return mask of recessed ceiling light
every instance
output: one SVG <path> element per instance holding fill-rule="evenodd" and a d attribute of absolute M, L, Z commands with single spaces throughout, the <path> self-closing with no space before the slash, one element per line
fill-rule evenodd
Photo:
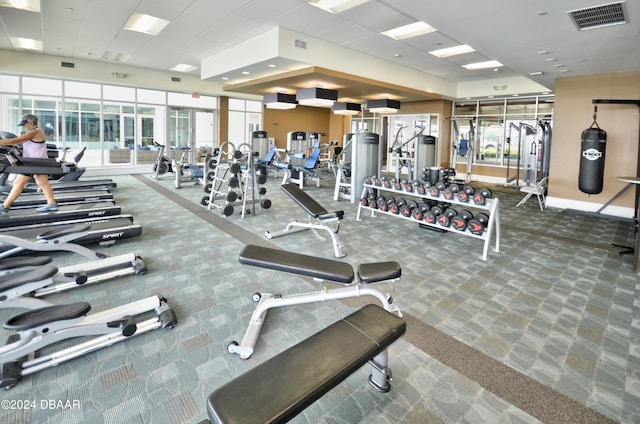
<path fill-rule="evenodd" d="M 275 68 L 278 66 L 274 64 L 268 64 L 268 67 L 271 68 Z"/>
<path fill-rule="evenodd" d="M 495 68 L 505 66 L 499 62 L 495 60 L 491 60 L 493 61 L 489 61 L 473 63 L 465 65 L 463 65 L 464 68 L 470 70 L 476 70 L 480 69 Z"/>
<path fill-rule="evenodd" d="M 387 31 L 382 32 L 382 34 L 394 39 L 399 40 L 405 39 L 425 34 L 431 33 L 437 30 L 424 22 L 419 21 L 414 23 L 395 28 Z"/>
<path fill-rule="evenodd" d="M 467 45 L 458 45 L 458 46 L 447 48 L 431 51 L 429 53 L 440 58 L 444 58 L 462 54 L 473 52 L 475 51 L 473 48 Z"/>
<path fill-rule="evenodd" d="M 545 60 L 548 62 L 553 62 L 558 60 L 555 58 L 549 58 Z"/>
<path fill-rule="evenodd" d="M 537 54 L 542 55 L 550 54 L 549 53 L 549 51 L 543 50 L 539 51 L 538 50 Z"/>
<path fill-rule="evenodd" d="M 319 8 L 333 14 L 337 14 L 366 2 L 367 0 L 310 0 L 308 4 Z"/>
<path fill-rule="evenodd" d="M 227 77 L 221 77 L 221 79 L 226 81 L 230 79 Z"/>
<path fill-rule="evenodd" d="M 251 73 L 248 71 L 242 71 L 241 73 L 244 75 L 248 75 Z"/>
<path fill-rule="evenodd" d="M 542 75 L 544 73 L 541 71 L 533 71 L 535 72 L 530 72 L 529 75 L 532 76 Z"/>
<path fill-rule="evenodd" d="M 129 19 L 125 25 L 124 29 L 151 35 L 156 35 L 170 23 L 168 20 L 166 20 L 145 14 L 135 13 Z"/>

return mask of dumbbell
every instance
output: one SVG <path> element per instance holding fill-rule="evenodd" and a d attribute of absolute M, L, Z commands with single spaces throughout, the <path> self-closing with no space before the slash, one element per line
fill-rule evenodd
<path fill-rule="evenodd" d="M 467 222 L 467 228 L 472 234 L 477 235 L 482 235 L 486 228 L 489 222 L 489 218 L 486 214 L 482 213 L 477 213 L 475 217 Z"/>
<path fill-rule="evenodd" d="M 429 189 L 429 195 L 433 197 L 439 197 L 440 195 L 440 191 L 437 186 L 438 185 L 431 185 L 431 186 Z"/>
<path fill-rule="evenodd" d="M 418 203 L 414 200 L 410 200 L 403 205 L 399 207 L 399 212 L 402 216 L 409 217 L 412 215 L 413 210 L 418 208 Z"/>
<path fill-rule="evenodd" d="M 413 182 L 409 182 L 405 180 L 404 188 L 404 192 L 405 191 L 409 193 L 411 193 L 414 191 L 414 187 Z"/>
<path fill-rule="evenodd" d="M 467 224 L 470 220 L 474 218 L 473 214 L 467 210 L 461 210 L 456 217 L 451 218 L 450 225 L 453 228 L 459 231 L 463 231 L 467 228 Z"/>
<path fill-rule="evenodd" d="M 378 205 L 377 200 L 374 194 L 369 194 L 367 198 L 369 208 L 376 209 L 378 208 Z"/>
<path fill-rule="evenodd" d="M 487 188 L 482 188 L 472 196 L 472 199 L 475 204 L 481 206 L 481 205 L 485 205 L 486 201 L 486 199 L 488 199 L 492 197 L 492 191 Z"/>
<path fill-rule="evenodd" d="M 382 177 L 382 179 L 383 187 L 387 189 L 391 188 L 391 181 L 388 180 L 384 177 Z"/>
<path fill-rule="evenodd" d="M 423 214 L 423 218 L 426 223 L 435 225 L 437 222 L 438 217 L 443 213 L 444 209 L 444 207 L 440 205 L 435 205 L 431 207 L 431 209 L 424 213 Z"/>
<path fill-rule="evenodd" d="M 395 203 L 399 211 L 394 213 L 400 213 L 407 203 L 406 199 L 402 198 L 398 198 Z"/>
<path fill-rule="evenodd" d="M 379 195 L 377 198 L 378 209 L 385 212 L 388 211 L 388 206 L 387 199 L 383 196 Z"/>
<path fill-rule="evenodd" d="M 374 186 L 380 187 L 382 186 L 382 182 L 381 179 L 375 176 L 371 178 Z"/>
<path fill-rule="evenodd" d="M 419 184 L 416 187 L 416 192 L 421 195 L 425 195 L 428 191 L 430 187 L 430 185 L 428 182 L 418 181 Z"/>
<path fill-rule="evenodd" d="M 437 219 L 438 224 L 445 227 L 449 227 L 451 222 L 451 219 L 456 216 L 457 216 L 457 212 L 455 209 L 451 208 L 447 208 Z"/>
<path fill-rule="evenodd" d="M 370 176 L 365 176 L 364 179 L 364 184 L 371 185 L 372 183 L 372 177 Z"/>
<path fill-rule="evenodd" d="M 468 186 L 468 185 L 463 187 L 463 189 L 459 191 L 456 195 L 457 200 L 461 202 L 468 202 L 471 197 L 475 192 L 475 190 L 472 186 Z"/>
<path fill-rule="evenodd" d="M 460 192 L 460 187 L 456 184 L 450 184 L 449 186 L 442 191 L 443 197 L 447 200 L 454 200 L 456 193 Z"/>
<path fill-rule="evenodd" d="M 399 208 L 395 200 L 394 201 L 388 202 L 388 210 L 390 213 L 397 214 L 399 213 Z"/>
<path fill-rule="evenodd" d="M 402 188 L 402 186 L 401 182 L 394 178 L 392 180 L 392 185 L 395 190 L 401 190 Z"/>
<path fill-rule="evenodd" d="M 417 220 L 421 222 L 425 215 L 425 214 L 431 210 L 427 204 L 422 204 L 412 210 L 412 217 Z"/>

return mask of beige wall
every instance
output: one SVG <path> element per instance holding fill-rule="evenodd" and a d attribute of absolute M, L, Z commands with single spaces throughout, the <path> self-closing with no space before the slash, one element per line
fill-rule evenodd
<path fill-rule="evenodd" d="M 589 195 L 579 191 L 578 182 L 580 155 L 581 132 L 592 125 L 594 109 L 593 99 L 617 99 L 640 100 L 640 72 L 606 74 L 557 79 L 556 83 L 549 181 L 549 205 L 586 210 L 597 210 L 627 184 L 616 180 L 618 176 L 637 176 L 640 107 L 633 105 L 620 105 L 598 104 L 597 123 L 607 134 L 604 182 L 603 193 L 596 195 Z M 630 190 L 613 204 L 623 208 L 633 208 L 635 200 L 635 190 Z M 616 207 L 606 209 L 603 213 L 619 214 Z M 628 215 L 630 211 L 618 210 L 623 215 Z"/>
<path fill-rule="evenodd" d="M 269 137 L 274 137 L 278 147 L 286 149 L 286 137 L 288 132 L 294 131 L 317 132 L 323 133 L 322 142 L 337 140 L 342 146 L 343 135 L 351 132 L 351 117 L 333 114 L 330 109 L 312 107 L 298 106 L 294 109 L 289 110 L 263 109 L 263 116 L 264 130 L 268 132 Z M 448 119 L 451 115 L 452 102 L 445 100 L 433 100 L 435 101 L 412 102 L 402 103 L 399 113 L 404 114 L 415 114 L 436 113 L 440 115 L 438 149 L 438 161 L 443 166 L 448 166 L 449 160 L 449 145 L 451 126 Z"/>

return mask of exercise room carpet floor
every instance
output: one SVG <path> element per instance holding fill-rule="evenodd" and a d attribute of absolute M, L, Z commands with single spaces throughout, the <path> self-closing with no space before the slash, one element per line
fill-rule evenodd
<path fill-rule="evenodd" d="M 629 255 L 620 256 L 610 243 L 633 244 L 631 222 L 591 217 L 550 209 L 540 212 L 535 198 L 515 209 L 523 194 L 513 189 L 491 188 L 500 200 L 501 252 L 489 251 L 488 260 L 482 261 L 483 241 L 453 233 L 439 233 L 418 228 L 417 223 L 388 216 L 371 217 L 367 212 L 356 222 L 357 205 L 332 201 L 334 177 L 326 172 L 320 189 L 310 184 L 305 191 L 328 210 L 345 210 L 340 235 L 347 256 L 339 260 L 354 264 L 394 260 L 402 264 L 402 279 L 394 284 L 380 283 L 380 290 L 391 293 L 408 324 L 407 334 L 390 348 L 391 392 L 381 395 L 367 384 L 367 365 L 294 419 L 294 423 L 640 423 L 640 285 Z M 279 189 L 280 179 L 270 178 L 266 186 L 273 207 L 242 218 L 236 214 L 225 219 L 220 212 L 200 206 L 204 188 L 188 183 L 176 191 L 171 173 L 156 181 L 145 175 L 116 177 L 115 201 L 143 227 L 143 236 L 97 250 L 113 255 L 133 251 L 144 259 L 150 272 L 76 289 L 47 297 L 53 303 L 87 300 L 97 312 L 154 294 L 163 294 L 179 319 L 174 330 L 155 330 L 29 376 L 0 396 L 3 401 L 36 401 L 29 407 L 0 410 L 0 423 L 197 423 L 206 418 L 206 398 L 216 387 L 339 319 L 370 299 L 325 302 L 270 310 L 252 358 L 244 360 L 227 352 L 227 343 L 241 339 L 255 305 L 250 296 L 255 292 L 296 293 L 317 290 L 314 282 L 288 274 L 240 265 L 236 257 L 245 244 L 259 244 L 326 258 L 334 258 L 330 241 L 308 231 L 268 240 L 263 233 L 280 230 L 291 220 L 307 221 L 306 213 Z M 55 253 L 55 264 L 60 266 L 84 261 L 79 255 Z M 75 407 L 42 407 L 49 401 L 75 402 Z M 1 310 L 0 319 L 5 321 L 17 311 Z"/>

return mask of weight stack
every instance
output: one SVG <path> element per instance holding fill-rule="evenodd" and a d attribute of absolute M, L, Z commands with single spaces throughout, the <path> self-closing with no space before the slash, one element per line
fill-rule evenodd
<path fill-rule="evenodd" d="M 581 146 L 581 151 L 579 175 L 579 190 L 588 194 L 598 194 L 602 192 L 603 188 L 605 157 L 607 132 L 601 129 L 592 127 L 582 131 Z"/>

